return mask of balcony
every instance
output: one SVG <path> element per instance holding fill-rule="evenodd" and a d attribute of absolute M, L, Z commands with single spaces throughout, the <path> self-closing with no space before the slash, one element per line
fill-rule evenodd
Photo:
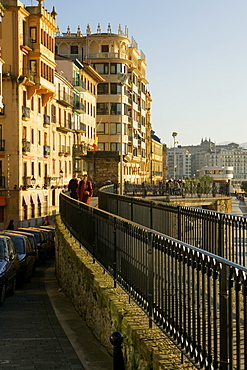
<path fill-rule="evenodd" d="M 63 145 L 59 147 L 59 151 L 58 154 L 59 156 L 63 156 L 65 153 L 65 146 Z"/>
<path fill-rule="evenodd" d="M 44 157 L 48 157 L 50 154 L 50 146 L 45 145 L 43 148 L 43 153 Z"/>
<path fill-rule="evenodd" d="M 22 36 L 23 38 L 21 48 L 24 48 L 28 50 L 29 51 L 31 51 L 33 49 L 32 40 L 28 35 L 24 35 Z"/>
<path fill-rule="evenodd" d="M 5 151 L 5 140 L 0 140 L 0 151 Z"/>
<path fill-rule="evenodd" d="M 73 156 L 83 156 L 87 155 L 87 149 L 86 145 L 82 144 L 73 144 Z"/>
<path fill-rule="evenodd" d="M 23 139 L 22 142 L 22 152 L 25 153 L 26 153 L 31 151 L 31 145 L 30 141 L 28 141 L 25 139 Z"/>
<path fill-rule="evenodd" d="M 48 176 L 44 177 L 44 189 L 45 189 L 49 186 L 51 185 L 51 177 L 46 177 Z"/>
<path fill-rule="evenodd" d="M 86 109 L 84 104 L 83 104 L 78 101 L 73 101 L 73 107 L 74 111 L 78 112 L 79 113 L 86 113 Z"/>
<path fill-rule="evenodd" d="M 30 108 L 26 107 L 27 106 L 22 106 L 22 119 L 25 120 L 25 121 L 30 119 Z"/>
<path fill-rule="evenodd" d="M 80 122 L 80 123 L 75 125 L 74 123 L 74 130 L 77 132 L 86 133 L 86 125 L 84 123 Z"/>
<path fill-rule="evenodd" d="M 84 82 L 79 78 L 74 78 L 73 81 L 73 85 L 77 90 L 81 92 L 86 91 L 86 86 L 85 82 Z"/>
<path fill-rule="evenodd" d="M 128 59 L 128 55 L 124 53 L 118 52 L 113 53 L 111 52 L 107 52 L 103 53 L 90 53 L 85 59 L 103 59 L 107 58 L 114 59 Z"/>
<path fill-rule="evenodd" d="M 20 76 L 18 77 L 18 81 L 19 83 L 27 86 L 31 86 L 35 85 L 35 73 L 28 69 L 23 69 Z"/>
<path fill-rule="evenodd" d="M 23 185 L 22 189 L 25 190 L 30 187 L 32 186 L 31 181 L 31 177 L 23 176 Z"/>
<path fill-rule="evenodd" d="M 71 153 L 71 151 L 69 146 L 68 145 L 65 149 L 64 157 L 65 156 L 66 157 L 70 155 Z"/>
<path fill-rule="evenodd" d="M 45 114 L 43 116 L 44 119 L 43 124 L 44 127 L 49 127 L 50 125 L 50 116 Z"/>
<path fill-rule="evenodd" d="M 73 105 L 72 102 L 72 96 L 67 93 L 63 91 L 58 91 L 57 100 L 59 103 L 67 107 Z"/>

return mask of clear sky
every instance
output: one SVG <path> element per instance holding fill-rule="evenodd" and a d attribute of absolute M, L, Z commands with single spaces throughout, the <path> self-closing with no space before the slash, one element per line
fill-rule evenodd
<path fill-rule="evenodd" d="M 97 24 L 100 23 L 102 32 L 106 32 L 108 23 L 112 24 L 112 32 L 117 33 L 119 24 L 129 29 L 129 38 L 133 36 L 141 50 L 146 54 L 148 87 L 152 97 L 152 125 L 158 137 L 170 147 L 173 142 L 172 131 L 178 132 L 177 139 L 181 145 L 198 144 L 202 138 L 209 138 L 217 143 L 232 141 L 239 143 L 247 142 L 247 0 L 127 0 L 123 1 L 103 0 L 86 1 L 70 0 L 45 0 L 43 4 L 49 12 L 54 5 L 58 13 L 57 22 L 61 32 L 66 32 L 68 24 L 72 32 L 76 32 L 78 24 L 81 28 L 81 32 L 85 34 L 87 24 L 90 24 L 92 32 L 96 32 Z M 36 0 L 23 0 L 26 5 L 36 5 Z"/>

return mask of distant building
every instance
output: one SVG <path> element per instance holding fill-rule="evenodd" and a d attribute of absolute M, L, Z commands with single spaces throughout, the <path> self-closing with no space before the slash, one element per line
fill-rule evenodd
<path fill-rule="evenodd" d="M 179 146 L 175 148 L 175 166 L 178 177 L 184 178 L 189 172 L 189 176 L 199 176 L 202 170 L 205 166 L 223 168 L 227 171 L 229 167 L 231 168 L 232 178 L 231 182 L 234 184 L 240 183 L 247 180 L 247 149 L 241 147 L 235 143 L 231 143 L 224 145 L 218 145 L 210 140 L 201 140 L 200 145 L 193 146 Z M 171 176 L 174 171 L 174 148 L 167 149 L 167 156 L 168 176 Z M 191 164 L 184 167 L 181 163 L 182 158 L 181 157 L 181 152 L 189 154 Z"/>

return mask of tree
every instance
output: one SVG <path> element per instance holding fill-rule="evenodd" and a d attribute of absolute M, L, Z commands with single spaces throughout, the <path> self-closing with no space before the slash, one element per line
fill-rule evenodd
<path fill-rule="evenodd" d="M 241 184 L 241 189 L 245 192 L 247 193 L 247 181 L 243 181 Z"/>

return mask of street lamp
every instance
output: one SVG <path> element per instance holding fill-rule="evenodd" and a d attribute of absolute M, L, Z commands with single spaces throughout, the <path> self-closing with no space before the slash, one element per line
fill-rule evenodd
<path fill-rule="evenodd" d="M 121 134 L 120 141 L 120 195 L 123 195 L 123 89 L 122 87 L 121 90 L 121 125 L 120 136 Z M 118 80 L 123 88 L 124 85 L 125 85 L 128 78 L 128 76 L 124 73 L 119 73 L 118 76 Z"/>
<path fill-rule="evenodd" d="M 176 138 L 178 134 L 177 132 L 174 132 L 173 131 L 172 136 L 174 140 L 174 180 L 176 177 L 176 153 L 175 149 L 177 141 L 176 142 Z"/>

